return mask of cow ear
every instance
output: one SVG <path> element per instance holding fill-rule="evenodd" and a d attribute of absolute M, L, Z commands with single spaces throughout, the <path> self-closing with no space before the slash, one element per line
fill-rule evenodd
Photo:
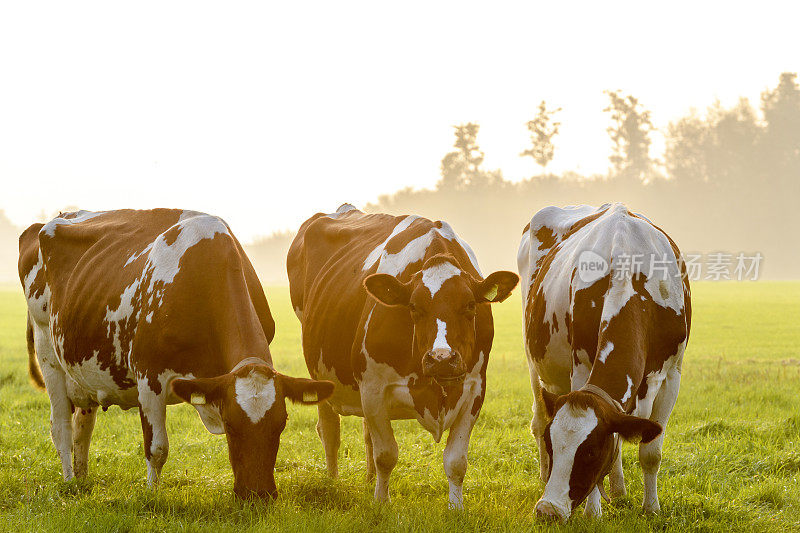
<path fill-rule="evenodd" d="M 662 431 L 661 425 L 648 419 L 624 414 L 615 414 L 611 421 L 610 427 L 611 431 L 618 433 L 623 439 L 629 442 L 637 442 L 646 443 L 650 442 L 659 436 Z"/>
<path fill-rule="evenodd" d="M 221 388 L 223 384 L 220 378 L 202 378 L 198 379 L 177 379 L 171 382 L 172 392 L 182 400 L 194 407 L 207 430 L 213 434 L 224 434 L 225 430 L 219 406 Z"/>
<path fill-rule="evenodd" d="M 409 305 L 411 293 L 410 284 L 403 284 L 394 276 L 387 274 L 374 274 L 367 277 L 364 281 L 364 286 L 367 292 L 382 304 L 389 306 L 402 306 Z"/>
<path fill-rule="evenodd" d="M 556 401 L 559 396 L 548 391 L 543 387 L 541 387 L 540 390 L 546 413 L 549 419 L 553 419 L 555 412 L 555 405 Z"/>
<path fill-rule="evenodd" d="M 511 293 L 519 281 L 519 275 L 508 271 L 498 271 L 489 275 L 482 281 L 478 282 L 474 289 L 475 296 L 479 303 L 496 303 L 504 301 Z"/>
<path fill-rule="evenodd" d="M 317 404 L 327 399 L 332 395 L 334 388 L 334 384 L 329 381 L 323 381 L 304 378 L 296 378 L 279 374 L 278 375 L 283 390 L 284 396 L 294 402 L 309 405 Z"/>

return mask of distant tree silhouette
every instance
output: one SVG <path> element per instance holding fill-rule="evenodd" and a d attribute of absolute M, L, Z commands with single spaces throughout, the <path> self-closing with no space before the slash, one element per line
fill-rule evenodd
<path fill-rule="evenodd" d="M 438 188 L 447 189 L 460 189 L 470 186 L 485 185 L 497 177 L 496 173 L 486 172 L 482 169 L 484 154 L 480 149 L 477 142 L 477 137 L 480 127 L 477 123 L 470 123 L 454 126 L 456 139 L 454 146 L 456 150 L 446 154 L 441 163 L 441 179 L 438 184 Z"/>
<path fill-rule="evenodd" d="M 532 120 L 527 122 L 527 128 L 530 133 L 531 148 L 524 151 L 519 155 L 523 157 L 530 156 L 544 170 L 554 156 L 554 149 L 553 138 L 558 134 L 561 123 L 553 121 L 554 115 L 559 112 L 562 108 L 547 110 L 546 103 L 543 99 L 539 105 L 536 117 Z"/>
<path fill-rule="evenodd" d="M 691 114 L 669 124 L 667 129 L 664 159 L 668 176 L 682 183 L 688 183 L 709 182 L 709 175 L 707 164 L 707 152 L 711 134 L 707 122 L 695 110 Z"/>
<path fill-rule="evenodd" d="M 632 96 L 622 96 L 619 91 L 605 91 L 610 101 L 609 106 L 603 110 L 611 114 L 612 124 L 607 131 L 614 145 L 614 150 L 609 159 L 616 174 L 620 177 L 637 179 L 643 181 L 647 181 L 652 177 L 653 165 L 649 152 L 651 142 L 650 134 L 654 129 L 651 120 L 649 111 L 643 109 L 638 100 Z"/>
<path fill-rule="evenodd" d="M 755 111 L 746 98 L 740 98 L 736 106 L 726 110 L 717 102 L 708 110 L 707 125 L 710 131 L 710 138 L 706 148 L 708 155 L 707 166 L 713 180 L 718 186 L 748 187 L 758 172 L 758 160 L 756 152 L 761 131 Z"/>
<path fill-rule="evenodd" d="M 469 123 L 455 127 L 455 148 L 442 159 L 442 177 L 435 190 L 408 188 L 381 196 L 374 203 L 363 206 L 365 212 L 411 213 L 449 222 L 462 238 L 470 243 L 485 271 L 514 268 L 521 230 L 536 211 L 547 205 L 600 204 L 610 201 L 623 201 L 633 210 L 644 214 L 670 234 L 686 253 L 760 253 L 764 258 L 762 274 L 771 278 L 800 278 L 800 247 L 794 245 L 800 220 L 800 96 L 796 74 L 784 73 L 775 87 L 762 93 L 760 109 L 756 109 L 744 98 L 729 108 L 716 101 L 703 111 L 694 111 L 672 122 L 666 129 L 664 164 L 669 179 L 651 179 L 658 175 L 649 151 L 653 126 L 649 115 L 634 97 L 609 92 L 612 126 L 608 129 L 616 148 L 611 161 L 614 168 L 605 175 L 586 176 L 571 172 L 535 176 L 518 182 L 504 181 L 500 172 L 484 170 L 484 155 L 477 144 L 478 124 Z M 292 236 L 281 232 L 249 246 L 247 250 L 263 279 L 286 279 L 282 261 Z M 536 158 L 532 152 L 536 137 L 532 135 L 531 153 L 520 154 Z M 544 105 L 538 108 L 545 113 L 556 113 Z"/>
<path fill-rule="evenodd" d="M 780 75 L 778 86 L 773 90 L 766 91 L 761 95 L 762 110 L 766 124 L 764 135 L 764 159 L 771 163 L 768 170 L 778 175 L 784 184 L 796 187 L 800 181 L 800 89 L 797 82 L 797 73 L 786 73 Z"/>

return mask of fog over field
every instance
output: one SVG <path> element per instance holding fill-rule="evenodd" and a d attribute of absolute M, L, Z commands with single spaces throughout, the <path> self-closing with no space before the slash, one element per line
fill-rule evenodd
<path fill-rule="evenodd" d="M 382 195 L 367 204 L 356 206 L 365 211 L 423 215 L 431 219 L 448 221 L 475 250 L 484 270 L 515 269 L 515 254 L 522 229 L 537 210 L 548 205 L 601 204 L 612 201 L 625 202 L 632 211 L 645 215 L 671 235 L 684 254 L 696 256 L 703 265 L 700 278 L 710 277 L 709 262 L 725 262 L 725 274 L 719 278 L 733 277 L 739 257 L 748 259 L 749 279 L 792 279 L 800 277 L 800 248 L 796 233 L 800 225 L 800 89 L 796 73 L 781 73 L 775 86 L 764 90 L 757 107 L 744 98 L 731 108 L 714 102 L 705 110 L 674 119 L 665 128 L 665 149 L 660 159 L 653 156 L 650 149 L 656 128 L 647 109 L 634 96 L 607 91 L 608 136 L 615 142 L 609 154 L 609 168 L 604 174 L 582 175 L 575 172 L 551 173 L 546 170 L 558 149 L 559 111 L 542 102 L 536 115 L 529 121 L 530 145 L 519 156 L 535 160 L 541 173 L 517 182 L 506 180 L 501 169 L 489 169 L 480 142 L 480 125 L 472 122 L 454 126 L 454 147 L 442 157 L 439 180 L 430 188 L 408 188 Z M 255 237 L 246 245 L 251 258 L 265 283 L 285 283 L 285 255 L 295 232 L 289 229 L 264 237 Z M 15 280 L 16 237 L 21 230 L 0 212 L 0 281 Z M 333 212 L 339 204 L 333 200 L 325 211 Z M 297 200 L 298 212 L 306 207 Z M 757 269 L 750 269 L 758 256 Z M 39 214 L 42 220 L 54 215 Z"/>
<path fill-rule="evenodd" d="M 72 207 L 91 210 L 164 207 L 196 209 L 222 216 L 248 248 L 265 282 L 285 282 L 284 255 L 292 234 L 309 215 L 349 202 L 364 210 L 419 214 L 448 221 L 475 249 L 484 269 L 512 268 L 521 227 L 543 206 L 623 201 L 664 228 L 684 251 L 707 255 L 720 252 L 734 262 L 737 254 L 763 254 L 759 278 L 798 278 L 797 205 L 800 195 L 800 102 L 796 33 L 797 7 L 769 0 L 754 6 L 676 1 L 667 6 L 634 2 L 557 4 L 524 3 L 487 6 L 460 2 L 408 3 L 402 9 L 365 3 L 214 4 L 141 2 L 135 7 L 88 1 L 73 3 L 13 3 L 0 8 L 0 68 L 7 82 L 0 85 L 0 280 L 15 280 L 16 235 L 31 223 Z"/>

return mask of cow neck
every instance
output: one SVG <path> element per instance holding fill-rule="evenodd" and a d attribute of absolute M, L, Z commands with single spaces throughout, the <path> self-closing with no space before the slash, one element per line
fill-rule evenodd
<path fill-rule="evenodd" d="M 597 396 L 607 403 L 619 413 L 625 415 L 625 411 L 621 403 L 614 399 L 603 389 L 593 384 L 587 383 L 580 390 Z M 620 439 L 618 433 L 614 433 L 614 455 L 610 465 L 615 463 L 620 452 Z M 598 487 L 603 494 L 605 492 L 601 481 L 598 485 Z M 608 471 L 604 473 L 603 478 L 608 474 Z M 611 467 L 609 466 L 609 472 Z"/>

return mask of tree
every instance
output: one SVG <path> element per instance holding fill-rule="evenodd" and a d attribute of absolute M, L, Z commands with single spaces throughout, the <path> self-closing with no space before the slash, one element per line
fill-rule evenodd
<path fill-rule="evenodd" d="M 709 174 L 707 166 L 707 151 L 711 134 L 709 126 L 703 118 L 694 111 L 689 115 L 669 124 L 666 136 L 666 145 L 664 157 L 665 165 L 668 176 L 682 183 L 697 183 L 709 181 Z"/>
<path fill-rule="evenodd" d="M 632 96 L 622 96 L 619 91 L 603 91 L 610 97 L 610 105 L 603 111 L 611 113 L 612 125 L 607 130 L 614 145 L 614 151 L 609 158 L 618 176 L 638 179 L 646 182 L 652 176 L 653 163 L 648 152 L 651 144 L 650 133 L 654 130 L 650 117 L 650 112 L 642 108 L 638 100 Z"/>
<path fill-rule="evenodd" d="M 534 120 L 527 122 L 527 127 L 530 133 L 531 143 L 531 147 L 520 154 L 521 157 L 528 156 L 532 157 L 537 164 L 541 166 L 543 171 L 553 158 L 554 154 L 554 149 L 553 138 L 558 134 L 561 123 L 553 121 L 554 115 L 562 110 L 560 107 L 552 110 L 547 110 L 546 103 L 543 99 L 539 105 L 537 114 Z"/>
<path fill-rule="evenodd" d="M 797 74 L 785 72 L 781 74 L 778 86 L 772 91 L 766 91 L 761 95 L 762 110 L 766 124 L 764 143 L 765 159 L 771 162 L 770 172 L 777 172 L 788 178 L 790 174 L 796 174 L 792 177 L 797 180 L 796 172 L 800 165 L 800 88 L 797 83 Z"/>
<path fill-rule="evenodd" d="M 494 173 L 484 172 L 481 167 L 484 159 L 484 154 L 480 149 L 477 143 L 477 136 L 480 126 L 475 123 L 462 124 L 454 127 L 456 139 L 454 146 L 456 150 L 446 154 L 441 163 L 441 173 L 442 177 L 437 188 L 459 189 L 474 185 L 484 184 L 491 180 Z"/>
<path fill-rule="evenodd" d="M 757 148 L 762 132 L 756 113 L 746 98 L 741 98 L 735 107 L 727 109 L 717 102 L 708 108 L 705 118 L 693 113 L 670 124 L 666 136 L 665 166 L 670 176 L 684 183 L 707 183 L 721 187 L 746 187 L 758 175 L 761 162 L 757 152 Z"/>

